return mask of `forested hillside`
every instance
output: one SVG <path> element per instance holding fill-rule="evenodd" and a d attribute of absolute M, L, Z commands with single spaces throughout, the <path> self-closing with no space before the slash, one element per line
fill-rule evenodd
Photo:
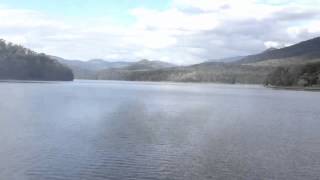
<path fill-rule="evenodd" d="M 4 40 L 0 40 L 0 79 L 5 80 L 32 80 L 55 81 L 69 81 L 73 80 L 73 74 L 70 68 L 61 64 L 57 61 L 52 59 L 48 56 L 44 54 L 39 54 L 21 46 L 8 43 Z"/>
<path fill-rule="evenodd" d="M 320 62 L 316 62 L 318 63 L 311 63 L 303 65 L 299 65 L 283 67 L 278 67 L 274 72 L 269 75 L 266 81 L 266 85 L 281 86 L 313 86 L 317 85 L 320 86 Z"/>
<path fill-rule="evenodd" d="M 103 80 L 117 80 L 140 81 L 163 81 L 186 82 L 208 82 L 231 83 L 260 84 L 264 82 L 266 77 L 274 68 L 255 67 L 244 65 L 235 65 L 229 64 L 208 62 L 200 64 L 191 66 L 179 67 L 157 69 L 147 70 L 138 70 L 116 69 L 112 69 L 106 70 L 99 72 L 97 78 Z"/>

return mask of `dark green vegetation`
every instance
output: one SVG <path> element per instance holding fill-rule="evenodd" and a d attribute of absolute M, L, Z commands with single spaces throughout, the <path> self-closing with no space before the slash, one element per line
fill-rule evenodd
<path fill-rule="evenodd" d="M 310 63 L 303 65 L 296 65 L 284 67 L 278 67 L 274 72 L 267 76 L 266 85 L 279 86 L 299 86 L 301 87 L 320 86 L 320 62 L 316 62 L 318 63 Z"/>
<path fill-rule="evenodd" d="M 73 81 L 73 73 L 68 67 L 61 64 L 57 61 L 44 54 L 39 54 L 32 51 L 21 46 L 15 45 L 11 43 L 7 43 L 3 40 L 0 40 L 0 79 L 5 80 L 32 80 L 55 81 Z"/>

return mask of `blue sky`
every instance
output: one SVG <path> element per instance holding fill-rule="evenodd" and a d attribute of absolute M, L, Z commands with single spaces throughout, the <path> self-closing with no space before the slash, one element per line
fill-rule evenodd
<path fill-rule="evenodd" d="M 315 37 L 320 36 L 320 0 L 0 0 L 0 38 L 22 45 L 35 51 L 70 59 L 88 60 L 94 58 L 101 58 L 111 61 L 134 61 L 142 59 L 160 60 L 178 64 L 191 64 L 213 59 L 236 56 L 246 55 L 259 52 L 271 47 L 282 47 Z"/>
<path fill-rule="evenodd" d="M 52 16 L 74 19 L 92 18 L 99 17 L 107 17 L 122 24 L 132 23 L 134 21 L 134 17 L 130 15 L 130 10 L 136 8 L 143 8 L 159 10 L 163 10 L 169 8 L 171 0 L 0 0 L 0 3 L 9 7 L 24 9 L 28 9 L 37 11 L 45 13 Z"/>

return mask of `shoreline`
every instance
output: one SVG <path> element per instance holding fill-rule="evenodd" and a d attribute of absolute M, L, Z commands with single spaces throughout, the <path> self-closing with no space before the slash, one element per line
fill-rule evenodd
<path fill-rule="evenodd" d="M 199 81 L 200 82 L 192 81 L 148 81 L 130 80 L 112 80 L 94 79 L 75 79 L 72 81 L 59 81 L 47 80 L 49 81 L 43 80 L 8 80 L 2 79 L 1 81 L 0 79 L 0 83 L 51 83 L 70 82 L 88 81 L 101 82 L 124 82 L 133 83 L 137 82 L 146 83 L 169 83 L 176 84 L 174 83 L 189 84 L 209 84 L 234 85 L 252 85 L 263 86 L 263 84 L 249 83 L 229 83 L 217 82 Z"/>
<path fill-rule="evenodd" d="M 0 83 L 53 83 L 68 82 L 74 82 L 72 81 L 53 81 L 37 80 L 0 80 Z"/>
<path fill-rule="evenodd" d="M 136 82 L 149 83 L 164 83 L 177 84 L 175 83 L 182 84 L 202 84 L 211 85 L 209 84 L 222 85 L 249 85 L 265 87 L 266 88 L 276 90 L 284 90 L 299 91 L 303 91 L 320 92 L 320 86 L 307 87 L 293 86 L 275 86 L 259 84 L 245 84 L 237 83 L 233 84 L 229 83 L 213 82 L 185 82 L 165 81 L 135 81 L 115 80 L 92 80 L 99 82 L 99 81 L 104 82 L 102 81 L 119 82 L 127 82 L 132 83 Z M 47 84 L 51 84 L 67 82 L 78 82 L 83 80 L 86 81 L 91 81 L 89 80 L 79 79 L 75 79 L 72 81 L 53 81 L 33 80 L 0 80 L 0 83 L 32 83 Z"/>
<path fill-rule="evenodd" d="M 273 86 L 265 85 L 264 87 L 273 89 L 278 90 L 287 90 L 302 91 L 307 91 L 320 92 L 320 86 L 314 87 L 307 87 L 291 86 Z"/>

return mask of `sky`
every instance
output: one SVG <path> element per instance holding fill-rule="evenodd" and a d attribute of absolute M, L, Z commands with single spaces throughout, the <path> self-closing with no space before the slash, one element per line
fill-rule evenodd
<path fill-rule="evenodd" d="M 260 52 L 271 47 L 278 48 L 288 46 L 301 41 L 320 36 L 320 0 L 175 0 L 32 0 L 0 0 L 0 38 L 22 45 L 35 51 L 57 56 L 68 59 L 85 61 L 91 59 L 99 58 L 111 61 L 136 61 L 142 59 L 160 60 L 181 65 L 197 63 L 212 59 L 217 59 L 229 57 L 246 55 Z"/>

